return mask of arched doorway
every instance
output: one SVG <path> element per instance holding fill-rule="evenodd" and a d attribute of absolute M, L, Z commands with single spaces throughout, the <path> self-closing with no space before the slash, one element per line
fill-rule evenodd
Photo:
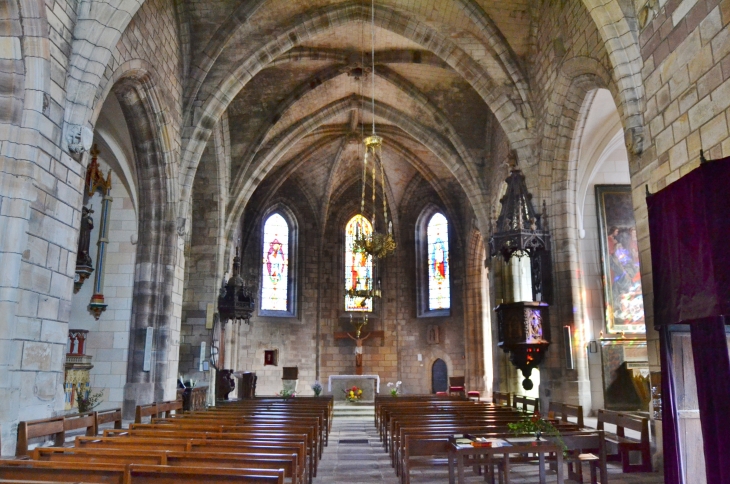
<path fill-rule="evenodd" d="M 446 363 L 441 359 L 436 359 L 432 366 L 432 393 L 441 392 L 446 392 L 448 389 L 448 372 Z"/>

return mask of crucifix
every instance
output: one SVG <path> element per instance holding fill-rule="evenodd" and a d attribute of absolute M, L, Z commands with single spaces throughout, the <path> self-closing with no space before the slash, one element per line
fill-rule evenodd
<path fill-rule="evenodd" d="M 363 375 L 363 350 L 362 343 L 371 336 L 383 338 L 385 333 L 382 331 L 370 331 L 364 336 L 362 336 L 362 329 L 367 323 L 367 315 L 361 320 L 354 322 L 350 314 L 350 320 L 355 328 L 355 332 L 354 336 L 349 332 L 342 331 L 334 333 L 334 339 L 352 339 L 356 344 L 355 353 L 356 375 Z"/>

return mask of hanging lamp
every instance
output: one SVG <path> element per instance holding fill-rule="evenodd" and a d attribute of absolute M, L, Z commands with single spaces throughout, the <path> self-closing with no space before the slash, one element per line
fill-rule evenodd
<path fill-rule="evenodd" d="M 364 214 L 365 209 L 367 185 L 367 178 L 371 174 L 371 186 L 372 214 L 371 218 L 372 230 L 369 234 L 362 233 L 356 234 L 353 246 L 353 251 L 358 251 L 377 258 L 382 259 L 392 254 L 396 248 L 396 244 L 392 234 L 392 222 L 389 221 L 386 194 L 385 174 L 383 164 L 382 152 L 383 138 L 377 135 L 375 127 L 375 36 L 374 13 L 374 0 L 371 3 L 371 86 L 372 130 L 371 135 L 363 139 L 365 151 L 363 157 L 362 186 L 360 212 Z M 381 194 L 383 202 L 383 212 L 384 228 L 388 232 L 379 232 L 376 227 L 376 197 L 378 181 L 378 175 L 380 175 Z"/>

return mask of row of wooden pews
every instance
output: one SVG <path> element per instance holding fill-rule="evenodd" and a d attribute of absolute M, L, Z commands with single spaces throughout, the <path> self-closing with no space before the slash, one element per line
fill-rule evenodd
<path fill-rule="evenodd" d="M 72 447 L 39 447 L 30 452 L 30 458 L 0 462 L 0 479 L 33 482 L 104 482 L 124 484 L 144 484 L 227 483 L 231 482 L 311 484 L 328 435 L 332 416 L 332 398 L 299 398 L 294 399 L 266 398 L 224 403 L 205 411 L 182 413 L 180 402 L 162 402 L 137 408 L 136 422 L 127 429 L 116 428 L 104 430 L 102 435 L 77 436 Z"/>
<path fill-rule="evenodd" d="M 507 425 L 530 416 L 539 408 L 539 402 L 535 399 L 519 396 L 511 397 L 506 401 L 501 397 L 499 405 L 489 403 L 424 395 L 392 398 L 382 397 L 376 400 L 376 421 L 381 440 L 402 483 L 409 484 L 411 471 L 418 467 L 430 467 L 446 464 L 449 450 L 449 441 L 456 435 L 468 434 L 477 436 L 495 438 L 516 438 Z M 565 441 L 574 452 L 569 452 L 566 458 L 568 464 L 569 476 L 582 479 L 582 464 L 584 460 L 591 465 L 592 482 L 596 482 L 599 472 L 603 483 L 607 475 L 605 464 L 606 459 L 603 431 L 584 430 L 576 423 L 567 421 L 557 422 Z M 525 455 L 511 458 L 512 462 L 531 462 L 537 457 Z M 499 465 L 500 459 L 495 459 L 494 463 Z M 595 451 L 596 455 L 584 452 Z M 571 414 L 574 409 L 566 409 Z"/>

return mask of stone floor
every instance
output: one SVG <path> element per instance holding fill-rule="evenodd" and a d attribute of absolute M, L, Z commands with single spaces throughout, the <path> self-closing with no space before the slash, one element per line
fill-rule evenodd
<path fill-rule="evenodd" d="M 314 484 L 330 484 L 337 483 L 350 484 L 379 482 L 385 484 L 400 484 L 390 463 L 388 456 L 380 442 L 371 416 L 367 417 L 348 417 L 336 416 L 333 421 L 333 428 L 330 435 L 329 444 L 325 449 Z M 643 473 L 623 474 L 619 466 L 611 462 L 609 466 L 609 483 L 614 484 L 656 484 L 663 483 L 663 477 L 657 473 L 647 474 Z M 448 468 L 444 466 L 431 469 L 412 471 L 411 476 L 411 484 L 431 484 L 448 482 Z M 512 484 L 538 483 L 536 465 L 514 466 L 510 475 Z M 467 483 L 484 483 L 483 477 L 474 474 L 468 469 L 467 474 Z M 555 473 L 548 473 L 548 482 L 557 482 Z M 342 440 L 367 440 L 367 443 L 347 443 Z M 574 483 L 566 479 L 566 483 Z"/>

